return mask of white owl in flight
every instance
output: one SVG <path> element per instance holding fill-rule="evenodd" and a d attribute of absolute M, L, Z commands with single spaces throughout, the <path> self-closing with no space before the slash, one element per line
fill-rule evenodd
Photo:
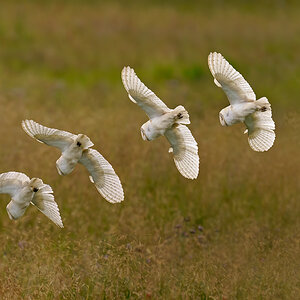
<path fill-rule="evenodd" d="M 111 203 L 117 203 L 124 200 L 124 195 L 122 186 L 119 178 L 110 164 L 98 151 L 91 148 L 94 145 L 86 135 L 82 134 L 77 135 L 64 131 L 43 126 L 31 120 L 22 121 L 22 127 L 27 134 L 40 142 L 57 148 L 61 150 L 62 154 L 56 162 L 56 165 L 59 175 L 66 175 L 72 172 L 78 162 L 84 165 L 88 170 L 90 174 L 89 178 L 92 183 L 94 183 L 98 191 L 105 199 Z"/>
<path fill-rule="evenodd" d="M 199 160 L 197 143 L 191 133 L 186 124 L 190 124 L 189 115 L 183 106 L 178 106 L 174 109 L 169 109 L 164 102 L 157 97 L 154 93 L 143 84 L 137 76 L 132 68 L 128 67 L 124 67 L 121 74 L 123 84 L 131 101 L 140 106 L 147 114 L 150 120 L 145 123 L 141 126 L 141 134 L 143 139 L 149 141 L 163 135 L 167 138 L 171 145 L 169 152 L 173 153 L 176 167 L 183 176 L 189 179 L 196 179 L 199 172 Z"/>
<path fill-rule="evenodd" d="M 248 133 L 248 141 L 251 148 L 255 151 L 268 151 L 272 146 L 275 139 L 275 124 L 272 118 L 271 106 L 267 98 L 263 97 L 257 100 L 254 92 L 243 76 L 230 65 L 220 53 L 209 53 L 208 60 L 208 66 L 214 78 L 215 84 L 223 89 L 230 103 L 230 105 L 220 111 L 219 115 L 221 126 L 229 126 L 241 122 L 245 124 L 247 128 L 244 133 Z"/>
<path fill-rule="evenodd" d="M 45 215 L 57 225 L 62 228 L 63 225 L 57 204 L 54 199 L 53 192 L 52 188 L 48 185 L 44 184 L 42 180 L 38 178 L 34 178 L 30 179 L 27 175 L 17 172 L 9 172 L 0 174 L 0 193 L 7 194 L 11 195 L 11 200 L 6 208 L 10 219 L 15 220 L 23 216 L 26 210 L 30 203 L 34 205 Z"/>

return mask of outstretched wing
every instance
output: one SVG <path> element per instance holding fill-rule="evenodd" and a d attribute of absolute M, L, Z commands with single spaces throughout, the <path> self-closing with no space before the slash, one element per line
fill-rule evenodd
<path fill-rule="evenodd" d="M 52 146 L 59 148 L 62 152 L 68 147 L 69 147 L 76 137 L 77 136 L 68 132 L 43 126 L 32 120 L 24 120 L 26 121 L 22 121 L 22 126 L 25 132 L 30 136 L 40 142 Z"/>
<path fill-rule="evenodd" d="M 53 191 L 51 187 L 49 185 L 45 184 L 35 193 L 31 203 L 34 205 L 45 215 L 58 226 L 62 228 L 64 227 L 61 218 L 58 206 L 54 199 Z"/>
<path fill-rule="evenodd" d="M 275 124 L 272 118 L 272 113 L 271 109 L 261 112 L 263 111 L 258 111 L 246 117 L 245 122 L 247 129 L 244 133 L 248 133 L 248 141 L 251 148 L 255 151 L 261 152 L 266 151 L 270 149 L 274 143 L 276 135 L 274 131 L 275 129 Z"/>
<path fill-rule="evenodd" d="M 120 202 L 124 200 L 124 194 L 122 186 L 119 178 L 110 164 L 97 150 L 89 149 L 84 151 L 82 156 L 79 162 L 85 166 L 88 170 L 90 174 L 90 179 L 95 185 L 100 194 L 108 201 L 112 203 L 116 203 Z"/>
<path fill-rule="evenodd" d="M 174 157 L 174 161 L 179 172 L 185 177 L 189 179 L 196 179 L 198 175 L 199 171 L 199 161 L 198 148 L 197 143 L 188 127 L 184 125 L 177 125 L 171 129 L 167 130 L 165 134 L 166 138 L 167 138 L 171 145 L 170 152 L 173 152 Z"/>
<path fill-rule="evenodd" d="M 29 182 L 30 178 L 26 175 L 24 173 L 14 172 L 8 172 L 0 174 L 0 193 L 3 193 L 8 194 L 12 197 L 22 188 L 25 182 Z"/>
<path fill-rule="evenodd" d="M 208 65 L 211 72 L 214 78 L 214 81 L 217 86 L 222 88 L 227 96 L 229 101 L 231 105 L 240 103 L 244 102 L 255 101 L 257 97 L 249 84 L 240 73 L 233 68 L 223 56 L 219 53 L 214 52 L 209 54 L 208 59 Z"/>
<path fill-rule="evenodd" d="M 161 100 L 149 89 L 145 86 L 137 76 L 132 68 L 128 67 L 123 68 L 121 75 L 123 84 L 125 88 L 128 93 L 130 100 L 139 105 L 146 113 L 150 119 L 155 117 L 160 116 L 167 112 L 171 111 L 162 100 Z"/>

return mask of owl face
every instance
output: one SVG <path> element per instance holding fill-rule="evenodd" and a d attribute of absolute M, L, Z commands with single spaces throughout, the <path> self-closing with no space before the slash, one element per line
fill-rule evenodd
<path fill-rule="evenodd" d="M 37 178 L 32 178 L 30 181 L 29 185 L 31 190 L 31 191 L 36 192 L 43 186 L 43 181 L 41 179 Z"/>
<path fill-rule="evenodd" d="M 219 119 L 222 126 L 228 126 L 225 120 L 225 118 L 223 114 L 222 113 L 221 111 L 219 114 Z"/>
<path fill-rule="evenodd" d="M 141 135 L 144 141 L 145 140 L 146 142 L 147 139 L 144 131 L 141 127 Z"/>
<path fill-rule="evenodd" d="M 147 128 L 146 129 L 147 125 L 146 123 L 142 125 L 140 131 L 141 129 L 141 135 L 144 141 L 149 141 L 149 139 L 146 134 Z"/>
<path fill-rule="evenodd" d="M 88 147 L 92 147 L 94 145 L 91 141 L 89 137 L 83 134 L 78 134 L 76 140 L 74 142 L 76 145 L 75 149 L 76 148 L 80 148 L 84 150 L 90 148 Z"/>

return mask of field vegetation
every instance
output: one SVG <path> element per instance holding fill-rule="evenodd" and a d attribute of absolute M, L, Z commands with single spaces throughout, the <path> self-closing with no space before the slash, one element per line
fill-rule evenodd
<path fill-rule="evenodd" d="M 234 1 L 230 4 L 220 1 L 186 3 L 150 1 L 117 2 L 79 1 L 4 1 L 0 3 L 0 94 L 1 120 L 0 172 L 21 171 L 32 177 L 40 177 L 53 187 L 65 227 L 62 231 L 33 207 L 29 207 L 24 217 L 16 222 L 9 220 L 5 208 L 9 200 L 9 195 L 1 195 L 0 208 L 0 299 L 300 299 L 300 289 L 300 103 L 300 7 L 296 1 L 251 1 Z M 200 172 L 198 180 L 190 181 L 179 175 L 168 151 L 168 143 L 162 138 L 150 143 L 142 140 L 139 127 L 148 119 L 142 110 L 128 99 L 120 79 L 120 72 L 124 65 L 130 65 L 147 85 L 172 108 L 182 103 L 189 112 L 192 123 L 190 127 L 199 144 Z M 277 137 L 273 148 L 266 153 L 256 153 L 249 148 L 242 124 L 224 129 L 219 123 L 218 112 L 229 104 L 223 92 L 215 86 L 207 65 L 209 51 L 219 51 L 245 76 L 259 97 L 267 96 L 272 105 Z M 58 176 L 55 166 L 59 151 L 34 141 L 23 132 L 20 123 L 27 117 L 47 126 L 87 134 L 101 153 L 110 161 L 123 183 L 126 198 L 122 204 L 112 205 L 106 202 L 89 181 L 87 172 L 81 165 L 67 177 Z"/>

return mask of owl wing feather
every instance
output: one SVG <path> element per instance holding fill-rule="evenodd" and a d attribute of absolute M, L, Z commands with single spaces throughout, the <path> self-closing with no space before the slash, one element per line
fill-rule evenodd
<path fill-rule="evenodd" d="M 199 171 L 199 163 L 198 146 L 191 132 L 187 126 L 179 124 L 174 126 L 173 128 L 166 131 L 165 135 L 171 145 L 170 152 L 173 152 L 175 165 L 181 174 L 185 177 L 189 179 L 196 179 L 198 175 Z"/>
<path fill-rule="evenodd" d="M 276 135 L 274 131 L 275 129 L 275 124 L 272 118 L 272 113 L 271 108 L 263 112 L 259 111 L 255 112 L 252 114 L 246 117 L 245 122 L 247 129 L 244 133 L 248 133 L 248 141 L 251 148 L 255 151 L 261 152 L 269 150 L 273 146 L 275 139 Z"/>
<path fill-rule="evenodd" d="M 111 165 L 97 150 L 88 148 L 90 149 L 84 151 L 80 160 L 78 161 L 82 164 L 87 168 L 90 174 L 90 178 L 91 182 L 95 184 L 96 187 L 99 192 L 108 202 L 113 203 L 118 203 L 124 200 L 124 194 L 122 186 L 119 178 Z"/>
<path fill-rule="evenodd" d="M 49 128 L 42 125 L 32 120 L 25 120 L 23 121 L 22 122 L 22 127 L 27 134 L 38 141 L 54 147 L 59 148 L 62 152 L 71 145 L 76 138 L 77 136 L 71 133 L 64 131 L 52 128 Z"/>
<path fill-rule="evenodd" d="M 128 66 L 123 68 L 121 75 L 122 81 L 125 88 L 131 101 L 132 101 L 141 107 L 146 113 L 150 119 L 163 115 L 167 112 L 171 111 L 162 100 L 159 99 L 150 89 L 145 86 L 137 76 L 134 70 Z"/>
<path fill-rule="evenodd" d="M 214 78 L 215 84 L 223 89 L 231 105 L 238 104 L 244 102 L 250 102 L 256 100 L 256 96 L 254 92 L 249 84 L 240 73 L 233 68 L 223 56 L 219 53 L 214 52 L 209 54 L 208 59 L 208 65 L 211 72 Z"/>
<path fill-rule="evenodd" d="M 53 191 L 50 185 L 44 184 L 43 185 L 35 194 L 31 202 L 34 206 L 35 206 L 46 216 L 58 226 L 62 228 L 64 227 L 63 224 L 60 214 L 58 206 L 54 199 Z"/>
<path fill-rule="evenodd" d="M 16 172 L 12 171 L 14 172 L 8 172 L 0 174 L 0 193 L 8 194 L 12 197 L 23 187 L 25 182 L 29 182 L 30 178 L 26 175 L 24 173 Z"/>

